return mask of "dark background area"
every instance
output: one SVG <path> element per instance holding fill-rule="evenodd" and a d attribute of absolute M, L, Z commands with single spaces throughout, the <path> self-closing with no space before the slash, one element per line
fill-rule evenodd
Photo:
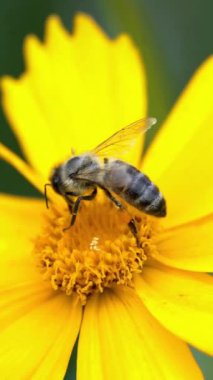
<path fill-rule="evenodd" d="M 145 0 L 32 0 L 10 0 L 6 1 L 0 0 L 0 76 L 6 75 L 17 76 L 24 70 L 22 50 L 23 40 L 27 34 L 33 33 L 42 38 L 45 20 L 49 14 L 56 13 L 60 15 L 67 28 L 71 28 L 73 17 L 77 10 L 91 14 L 104 28 L 111 37 L 123 32 L 127 32 L 131 36 L 138 46 L 144 59 L 148 78 L 149 104 L 149 115 L 157 117 L 160 125 L 194 71 L 212 52 L 213 21 L 212 23 L 213 7 L 213 0 L 175 0 L 171 1 Z M 6 164 L 0 162 L 0 191 L 25 195 L 37 195 L 36 191 L 13 169 Z M 1 109 L 0 114 L 0 140 L 12 149 L 22 155 L 17 142 L 9 127 Z M 213 367 L 213 361 L 205 355 L 194 351 L 207 380 L 212 379 Z M 73 359 L 71 372 L 66 378 L 74 379 Z M 148 139 L 153 137 L 149 134 Z"/>

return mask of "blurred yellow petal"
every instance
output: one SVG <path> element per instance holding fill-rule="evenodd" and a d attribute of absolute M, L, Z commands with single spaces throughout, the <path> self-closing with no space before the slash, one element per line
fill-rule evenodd
<path fill-rule="evenodd" d="M 33 240 L 40 231 L 44 206 L 42 201 L 12 196 L 0 195 L 0 223 L 1 227 L 0 238 L 0 307 L 1 311 L 0 320 L 0 357 L 1 377 L 8 378 L 24 378 L 41 379 L 41 377 L 55 379 L 63 379 L 69 361 L 70 355 L 78 333 L 81 319 L 81 307 L 76 300 L 54 292 L 48 283 L 44 282 L 37 268 L 32 254 Z"/>
<path fill-rule="evenodd" d="M 76 301 L 61 294 L 57 296 L 52 292 L 53 296 L 48 299 L 42 299 L 42 295 L 36 299 L 36 304 L 29 310 L 18 318 L 14 314 L 14 321 L 0 333 L 0 358 L 1 376 L 6 379 L 17 378 L 17 373 L 20 379 L 26 378 L 34 379 L 49 378 L 57 380 L 64 377 L 71 353 L 79 330 L 81 318 L 81 307 Z"/>
<path fill-rule="evenodd" d="M 37 99 L 34 91 L 29 81 L 29 75 L 24 74 L 18 81 L 9 77 L 4 77 L 2 80 L 2 102 L 4 110 L 12 128 L 29 163 L 33 165 L 34 169 L 45 178 L 49 177 L 51 167 L 58 161 L 58 149 L 57 140 L 54 140 L 51 124 L 46 119 L 42 106 Z"/>
<path fill-rule="evenodd" d="M 61 325 L 61 329 L 56 341 L 54 341 L 47 354 L 43 358 L 42 362 L 37 368 L 32 377 L 33 380 L 40 380 L 41 378 L 58 380 L 59 379 L 63 380 L 65 375 L 70 358 L 77 336 L 79 332 L 81 319 L 81 307 L 74 298 L 64 296 L 64 301 L 66 304 L 67 312 L 63 321 L 60 321 Z M 60 315 L 60 319 L 64 318 L 63 317 L 63 309 L 61 314 L 60 305 L 59 301 L 58 310 L 55 315 Z"/>
<path fill-rule="evenodd" d="M 40 231 L 42 222 L 42 213 L 45 207 L 43 201 L 21 197 L 2 195 L 0 197 L 0 223 L 1 227 L 0 236 L 0 273 L 0 285 L 1 289 L 6 289 L 16 284 L 22 284 L 26 282 L 40 281 L 42 279 L 35 266 L 35 261 L 32 255 L 33 240 Z"/>
<path fill-rule="evenodd" d="M 160 325 L 154 319 L 147 311 L 132 289 L 117 287 L 115 291 L 106 290 L 103 294 L 92 297 L 86 306 L 80 335 L 78 352 L 77 367 L 77 376 L 78 380 L 92 379 L 95 380 L 119 379 L 124 380 L 159 379 L 203 379 L 202 375 L 186 344 L 182 342 L 167 331 Z"/>
<path fill-rule="evenodd" d="M 82 81 L 83 99 L 87 99 L 83 104 L 85 113 L 81 122 L 77 117 L 76 123 L 80 123 L 81 127 L 81 142 L 78 134 L 76 138 L 76 146 L 78 150 L 91 148 L 102 141 L 121 128 L 146 115 L 147 103 L 146 84 L 145 71 L 139 53 L 133 43 L 127 35 L 122 35 L 115 39 L 109 39 L 97 25 L 93 19 L 83 14 L 79 14 L 75 20 L 75 28 L 76 36 L 73 40 L 75 51 L 76 61 Z M 136 163 L 136 158 L 140 157 L 142 146 L 140 149 L 136 149 L 129 153 L 128 159 Z M 78 102 L 76 98 L 76 108 L 82 113 L 82 93 Z M 95 131 L 95 134 L 90 132 Z"/>
<path fill-rule="evenodd" d="M 42 179 L 30 166 L 14 153 L 9 149 L 1 143 L 0 144 L 0 158 L 2 159 L 12 166 L 21 174 L 37 189 L 41 192 L 43 193 L 45 180 L 42 181 Z"/>
<path fill-rule="evenodd" d="M 213 272 L 213 241 L 212 237 L 213 229 L 213 214 L 208 216 L 181 226 L 172 228 L 164 231 L 156 237 L 157 250 L 155 256 L 157 260 L 167 265 L 177 268 L 201 272 Z"/>
<path fill-rule="evenodd" d="M 72 148 L 78 151 L 90 149 L 122 127 L 146 115 L 146 86 L 144 69 L 138 52 L 128 36 L 121 36 L 114 40 L 109 39 L 89 16 L 79 14 L 75 20 L 74 34 L 67 33 L 57 17 L 53 16 L 48 19 L 45 43 L 40 43 L 35 36 L 28 37 L 25 46 L 25 55 L 27 63 L 27 72 L 19 79 L 4 78 L 2 82 L 4 110 L 29 161 L 44 177 L 48 176 L 52 167 L 59 162 L 69 156 Z M 141 146 L 128 155 L 128 160 L 134 162 L 140 157 Z"/>
<path fill-rule="evenodd" d="M 0 328 L 1 332 L 10 325 L 16 320 L 27 314 L 37 307 L 39 304 L 47 302 L 54 294 L 51 288 L 45 284 L 41 277 L 33 278 L 25 274 L 25 278 L 23 277 L 17 279 L 17 283 L 9 284 L 1 280 L 0 299 L 0 306 L 1 310 L 0 319 Z M 23 263 L 23 266 L 26 271 L 26 267 Z M 1 273 L 2 276 L 2 270 Z"/>
<path fill-rule="evenodd" d="M 170 226 L 188 222 L 206 215 L 213 211 L 213 201 L 212 203 L 213 185 L 212 167 L 213 161 L 213 150 L 209 148 L 210 141 L 213 141 L 213 130 L 211 126 L 213 117 L 213 102 L 212 98 L 213 84 L 213 58 L 211 57 L 199 68 L 170 114 L 160 132 L 154 140 L 152 145 L 145 158 L 143 169 L 159 186 L 167 201 L 168 207 L 168 216 L 163 223 L 167 226 Z"/>
<path fill-rule="evenodd" d="M 148 309 L 158 321 L 159 321 L 169 330 L 173 333 L 206 353 L 213 354 L 213 331 L 212 326 L 213 304 L 213 278 L 208 275 L 183 271 L 162 266 L 154 268 L 148 267 L 145 268 L 142 276 L 137 276 L 135 283 L 137 292 Z"/>

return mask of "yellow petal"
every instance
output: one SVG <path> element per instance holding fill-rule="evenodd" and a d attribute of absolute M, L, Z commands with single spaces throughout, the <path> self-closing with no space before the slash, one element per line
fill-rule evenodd
<path fill-rule="evenodd" d="M 210 143 L 213 139 L 213 130 L 211 127 L 213 116 L 213 103 L 212 99 L 213 83 L 213 58 L 211 57 L 199 68 L 170 114 L 160 132 L 153 143 L 145 158 L 143 169 L 159 186 L 161 190 L 164 194 L 168 204 L 168 217 L 164 220 L 165 225 L 170 226 L 184 223 L 208 214 L 213 211 L 213 204 L 212 200 L 213 186 L 212 168 L 213 158 L 213 151 L 210 146 Z"/>
<path fill-rule="evenodd" d="M 65 296 L 63 301 L 66 302 L 67 314 L 62 322 L 63 315 L 60 308 L 60 304 L 56 306 L 58 310 L 56 314 L 61 320 L 61 329 L 56 341 L 54 341 L 48 353 L 44 357 L 42 362 L 37 368 L 35 372 L 32 377 L 33 380 L 40 380 L 41 378 L 58 380 L 59 379 L 63 379 L 65 374 L 73 348 L 75 342 L 80 328 L 81 316 L 82 312 L 81 307 L 77 301 L 73 298 Z M 59 297 L 63 297 L 62 295 Z"/>
<path fill-rule="evenodd" d="M 24 378 L 39 379 L 44 378 L 63 379 L 72 349 L 78 333 L 81 317 L 81 307 L 75 300 L 60 294 L 56 295 L 49 285 L 44 282 L 40 274 L 36 268 L 36 264 L 31 253 L 34 238 L 40 231 L 44 206 L 43 202 L 25 198 L 0 195 L 0 223 L 1 227 L 0 238 L 0 307 L 1 311 L 0 318 L 0 357 L 1 376 L 6 379 L 15 378 Z"/>
<path fill-rule="evenodd" d="M 46 181 L 44 180 L 33 171 L 32 168 L 19 157 L 9 149 L 1 143 L 0 144 L 0 158 L 4 160 L 9 164 L 12 166 L 21 174 L 36 188 L 41 192 L 43 193 L 44 189 L 44 185 Z"/>
<path fill-rule="evenodd" d="M 127 288 L 117 287 L 116 291 L 109 290 L 100 295 L 92 297 L 86 306 L 80 335 L 78 352 L 77 367 L 77 376 L 78 380 L 92 379 L 95 380 L 108 380 L 113 379 L 120 380 L 127 380 L 131 379 L 138 380 L 145 379 L 149 380 L 166 379 L 170 380 L 174 379 L 203 379 L 202 375 L 186 344 L 182 342 L 167 331 L 150 315 L 137 296 L 134 291 Z"/>
<path fill-rule="evenodd" d="M 56 163 L 58 158 L 58 152 L 57 139 L 55 142 L 51 130 L 51 126 L 45 116 L 42 106 L 36 96 L 31 84 L 29 82 L 29 75 L 24 74 L 19 80 L 15 80 L 9 77 L 4 77 L 2 80 L 2 100 L 3 108 L 15 134 L 27 159 L 37 172 L 45 178 L 49 177 L 50 171 L 50 167 L 53 167 L 53 163 Z"/>
<path fill-rule="evenodd" d="M 79 330 L 81 318 L 81 306 L 77 304 L 76 300 L 61 294 L 57 296 L 54 294 L 47 299 L 42 299 L 42 293 L 39 300 L 40 289 L 38 287 L 38 292 L 36 302 L 28 312 L 21 315 L 17 319 L 14 314 L 14 321 L 0 333 L 0 356 L 1 376 L 6 379 L 19 378 L 35 379 L 48 378 L 58 380 L 64 377 L 71 353 Z"/>
<path fill-rule="evenodd" d="M 44 176 L 48 176 L 52 166 L 69 156 L 72 148 L 78 151 L 90 149 L 122 127 L 144 116 L 146 112 L 146 90 L 144 69 L 137 50 L 127 36 L 121 36 L 114 40 L 109 39 L 90 17 L 81 14 L 76 17 L 74 31 L 72 35 L 65 31 L 59 19 L 55 15 L 49 18 L 46 25 L 46 36 L 44 44 L 40 43 L 34 36 L 28 37 L 25 46 L 25 56 L 27 63 L 27 72 L 18 80 L 6 78 L 2 81 L 4 109 L 18 138 L 26 156 L 32 165 Z M 140 154 L 140 149 L 136 149 L 127 157 L 131 161 L 136 161 Z"/>
<path fill-rule="evenodd" d="M 213 272 L 213 241 L 212 237 L 213 229 L 213 214 L 208 216 L 187 224 L 172 228 L 164 231 L 156 239 L 156 243 L 158 248 L 155 257 L 159 261 L 167 265 L 177 268 L 202 272 Z"/>
<path fill-rule="evenodd" d="M 163 266 L 154 268 L 146 267 L 142 276 L 138 276 L 135 283 L 137 292 L 151 313 L 169 330 L 173 333 L 201 350 L 213 355 L 213 331 L 212 327 L 213 305 L 213 279 L 210 275 L 188 272 L 174 269 Z"/>
<path fill-rule="evenodd" d="M 1 310 L 0 319 L 0 326 L 1 332 L 15 321 L 35 309 L 39 304 L 47 302 L 53 295 L 52 289 L 41 279 L 41 276 L 36 279 L 29 276 L 25 274 L 25 280 L 22 276 L 22 282 L 20 278 L 18 278 L 16 283 L 7 283 L 1 279 L 0 300 L 0 306 Z M 26 270 L 25 263 L 24 262 L 23 265 Z M 16 270 L 19 271 L 19 266 Z"/>
<path fill-rule="evenodd" d="M 21 174 L 39 191 L 43 194 L 45 194 L 45 184 L 47 184 L 48 179 L 42 178 L 42 176 L 37 173 L 24 161 L 13 152 L 1 143 L 0 144 L 0 157 L 13 167 Z M 49 200 L 53 201 L 54 203 L 58 205 L 62 205 L 64 202 L 63 198 L 55 192 L 52 188 L 53 187 L 48 187 L 48 192 L 47 196 Z M 43 201 L 43 205 L 45 204 Z"/>
<path fill-rule="evenodd" d="M 22 284 L 31 281 L 40 281 L 41 278 L 35 267 L 35 262 L 31 253 L 33 246 L 33 240 L 40 231 L 42 222 L 42 213 L 45 207 L 44 202 L 32 199 L 12 196 L 2 195 L 0 197 L 0 223 L 1 227 L 0 234 L 0 286 L 2 290 L 15 284 Z"/>

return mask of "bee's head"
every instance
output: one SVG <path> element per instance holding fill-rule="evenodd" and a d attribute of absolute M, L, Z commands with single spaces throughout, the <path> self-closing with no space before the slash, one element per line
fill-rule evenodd
<path fill-rule="evenodd" d="M 50 181 L 52 186 L 56 193 L 61 194 L 61 188 L 60 190 L 61 184 L 61 178 L 60 171 L 60 167 L 56 167 L 58 168 L 53 169 L 52 173 L 50 177 Z"/>

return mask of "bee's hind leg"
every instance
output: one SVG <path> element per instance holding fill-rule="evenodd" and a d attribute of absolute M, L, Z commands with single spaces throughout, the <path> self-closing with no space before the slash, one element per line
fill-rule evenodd
<path fill-rule="evenodd" d="M 135 238 L 137 246 L 137 247 L 141 248 L 141 244 L 138 234 L 138 230 L 136 224 L 136 222 L 134 218 L 133 218 L 129 221 L 128 225 L 130 229 L 130 230 Z"/>
<path fill-rule="evenodd" d="M 135 219 L 131 216 L 131 219 L 128 224 L 129 228 L 131 232 L 135 238 L 137 246 L 137 247 L 141 247 L 141 243 L 138 234 L 138 230 L 137 228 Z M 103 187 L 101 187 L 103 191 L 104 191 L 106 195 L 115 205 L 117 207 L 121 210 L 123 210 L 127 212 L 129 214 L 128 210 L 126 208 L 122 203 L 113 196 L 109 190 Z"/>

